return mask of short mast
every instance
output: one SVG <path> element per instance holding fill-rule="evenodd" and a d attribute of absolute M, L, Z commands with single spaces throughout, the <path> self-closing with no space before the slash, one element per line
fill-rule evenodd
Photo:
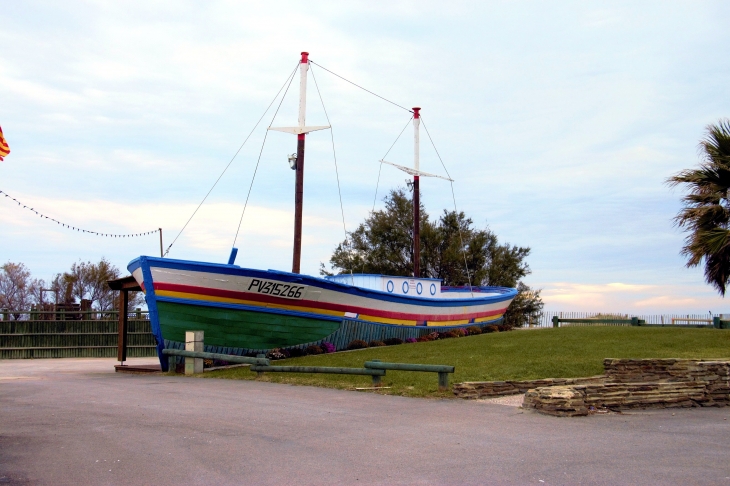
<path fill-rule="evenodd" d="M 420 119 L 420 107 L 413 107 L 414 141 L 414 171 L 416 172 L 413 176 L 413 212 L 414 216 L 413 237 L 413 274 L 414 278 L 420 278 L 420 196 L 419 177 L 418 173 L 420 169 L 419 137 Z"/>
<path fill-rule="evenodd" d="M 413 176 L 413 189 L 414 193 L 413 202 L 414 225 L 413 238 L 413 273 L 416 278 L 420 277 L 420 177 L 436 177 L 454 182 L 449 178 L 425 172 L 420 170 L 420 150 L 419 143 L 420 113 L 421 107 L 412 107 L 414 130 L 414 167 L 412 168 L 401 165 L 381 159 L 380 162 L 393 166 L 404 172 Z"/>
<path fill-rule="evenodd" d="M 306 100 L 307 74 L 309 67 L 308 52 L 301 52 L 301 58 L 299 66 L 300 70 L 300 96 L 298 120 L 298 126 L 294 127 L 269 127 L 269 130 L 280 131 L 297 135 L 297 139 L 295 196 L 294 238 L 292 268 L 292 273 L 300 273 L 302 232 L 303 193 L 304 171 L 304 161 L 305 139 L 306 134 L 313 131 L 331 128 L 328 126 L 312 126 L 308 127 L 305 125 L 306 111 Z"/>

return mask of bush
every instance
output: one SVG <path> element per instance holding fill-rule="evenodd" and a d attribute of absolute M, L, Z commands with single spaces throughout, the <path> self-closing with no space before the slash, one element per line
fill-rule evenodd
<path fill-rule="evenodd" d="M 410 337 L 405 339 L 405 343 L 414 343 L 419 341 L 415 338 Z"/>
<path fill-rule="evenodd" d="M 482 333 L 482 329 L 477 326 L 472 326 L 468 328 L 469 335 L 477 335 Z"/>
<path fill-rule="evenodd" d="M 289 354 L 289 356 L 293 358 L 296 357 L 301 357 L 306 355 L 305 350 L 301 348 L 292 348 L 288 350 Z"/>
<path fill-rule="evenodd" d="M 275 349 L 269 351 L 266 355 L 267 358 L 271 360 L 277 360 L 284 359 L 287 357 L 284 353 L 283 354 L 279 348 L 275 348 Z"/>
<path fill-rule="evenodd" d="M 322 354 L 324 353 L 323 349 L 319 346 L 315 345 L 310 345 L 305 349 L 305 353 L 309 355 L 317 355 Z"/>
<path fill-rule="evenodd" d="M 461 328 L 457 328 L 450 331 L 450 333 L 452 333 L 456 334 L 456 337 L 463 337 L 467 335 L 468 335 L 468 333 L 465 329 Z"/>
<path fill-rule="evenodd" d="M 353 340 L 348 344 L 347 348 L 348 350 L 363 349 L 368 347 L 368 345 L 365 341 L 361 340 Z"/>
<path fill-rule="evenodd" d="M 423 335 L 418 338 L 417 339 L 418 342 L 429 342 L 435 340 L 435 339 L 432 334 L 425 334 L 427 335 Z"/>
<path fill-rule="evenodd" d="M 498 326 L 496 325 L 489 325 L 484 328 L 483 331 L 485 333 L 499 332 L 500 330 Z"/>
<path fill-rule="evenodd" d="M 382 341 L 372 341 L 367 345 L 370 347 L 379 347 L 386 346 L 386 344 Z"/>
<path fill-rule="evenodd" d="M 395 345 L 399 345 L 403 343 L 403 339 L 402 341 L 401 339 L 394 337 L 386 339 L 383 341 L 386 345 L 390 346 Z"/>
<path fill-rule="evenodd" d="M 331 343 L 325 341 L 320 344 L 320 346 L 324 352 L 325 353 L 332 353 L 336 351 L 336 350 L 335 346 Z"/>

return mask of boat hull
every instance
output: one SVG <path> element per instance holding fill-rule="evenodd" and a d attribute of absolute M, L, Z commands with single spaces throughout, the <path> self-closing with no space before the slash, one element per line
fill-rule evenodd
<path fill-rule="evenodd" d="M 385 292 L 331 282 L 323 279 L 284 272 L 255 270 L 235 266 L 148 257 L 143 256 L 132 261 L 128 268 L 145 292 L 153 331 L 157 339 L 158 351 L 163 369 L 168 365 L 161 351 L 166 347 L 183 347 L 185 330 L 204 330 L 206 351 L 245 354 L 283 347 L 298 347 L 329 341 L 339 350 L 345 348 L 353 339 L 380 340 L 392 337 L 416 337 L 433 331 L 473 325 L 483 326 L 498 323 L 507 307 L 517 293 L 514 289 L 496 288 L 473 289 L 467 292 L 454 292 L 455 298 L 432 298 L 392 295 Z"/>

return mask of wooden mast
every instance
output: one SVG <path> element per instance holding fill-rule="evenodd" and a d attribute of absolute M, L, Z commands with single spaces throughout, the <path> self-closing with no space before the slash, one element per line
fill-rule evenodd
<path fill-rule="evenodd" d="M 297 154 L 295 170 L 296 174 L 295 191 L 294 239 L 293 246 L 293 250 L 292 273 L 300 273 L 301 253 L 302 229 L 303 197 L 304 169 L 304 159 L 305 141 L 306 133 L 299 133 L 297 136 Z M 298 122 L 300 127 L 305 127 L 306 105 L 306 86 L 308 66 L 308 52 L 302 52 L 300 63 L 300 97 Z"/>
<path fill-rule="evenodd" d="M 418 171 L 420 170 L 419 155 L 419 138 L 420 116 L 420 107 L 414 107 L 413 110 L 414 115 L 413 119 L 414 127 L 414 169 L 416 173 L 413 176 L 413 209 L 414 219 L 413 242 L 413 274 L 414 278 L 420 278 L 420 188 Z"/>
<path fill-rule="evenodd" d="M 300 95 L 298 125 L 297 127 L 270 127 L 269 130 L 280 131 L 297 135 L 297 141 L 295 193 L 294 237 L 293 248 L 292 273 L 300 273 L 302 233 L 303 195 L 304 181 L 304 163 L 305 137 L 308 132 L 330 128 L 329 126 L 313 126 L 307 127 L 305 123 L 306 111 L 306 100 L 307 74 L 309 67 L 308 52 L 301 52 L 300 69 Z"/>
<path fill-rule="evenodd" d="M 393 166 L 413 176 L 413 214 L 414 218 L 413 227 L 413 275 L 416 279 L 420 277 L 420 177 L 435 177 L 447 180 L 453 182 L 450 178 L 428 173 L 420 170 L 420 137 L 419 132 L 421 120 L 420 111 L 420 107 L 412 107 L 414 130 L 414 167 L 412 168 L 401 165 L 381 159 L 380 162 Z"/>

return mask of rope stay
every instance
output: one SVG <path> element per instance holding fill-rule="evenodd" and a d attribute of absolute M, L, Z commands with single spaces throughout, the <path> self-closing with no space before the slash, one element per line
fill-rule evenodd
<path fill-rule="evenodd" d="M 181 235 L 198 211 L 202 206 L 218 183 L 229 168 L 244 146 L 250 138 L 271 107 L 279 96 L 284 87 L 290 85 L 293 78 L 298 68 L 298 62 L 297 65 L 270 103 L 247 136 L 243 142 L 219 176 L 194 211 L 183 227 L 164 252 L 164 256 L 167 256 L 170 250 L 173 245 Z"/>
<path fill-rule="evenodd" d="M 413 114 L 413 111 L 388 99 L 373 92 L 347 79 L 340 75 L 335 73 L 321 65 L 315 62 L 310 59 L 309 63 L 316 65 L 324 70 L 337 77 L 351 84 L 356 87 L 373 95 L 391 104 L 409 112 Z"/>
<path fill-rule="evenodd" d="M 269 130 L 267 129 L 262 141 L 262 143 L 253 174 L 239 222 L 238 227 L 233 242 L 233 248 L 235 246 L 242 222 L 247 206 L 260 163 L 264 147 L 268 136 Z M 275 112 L 268 126 L 269 129 L 272 126 L 295 76 L 296 72 L 299 67 L 299 62 L 297 66 L 288 79 L 288 83 Z M 277 94 L 277 98 L 281 90 L 281 88 Z"/>
<path fill-rule="evenodd" d="M 161 230 L 159 228 L 152 231 L 145 232 L 124 234 L 106 233 L 82 229 L 78 227 L 64 223 L 51 217 L 45 215 L 31 207 L 21 203 L 21 202 L 4 191 L 0 190 L 0 194 L 1 194 L 15 202 L 20 206 L 36 214 L 40 217 L 55 222 L 63 227 L 80 232 L 97 235 L 97 236 L 115 238 L 127 238 L 145 236 L 157 233 Z"/>
<path fill-rule="evenodd" d="M 425 120 L 421 116 L 421 121 L 433 148 L 446 173 L 450 180 L 451 190 L 455 213 L 457 213 L 458 218 L 458 211 L 456 203 L 454 187 L 454 182 L 451 177 L 435 145 L 426 125 Z M 457 220 L 457 227 L 459 234 L 460 241 L 466 269 L 469 287 L 472 296 L 473 298 L 473 293 L 470 270 L 469 269 L 463 237 L 458 219 Z"/>
<path fill-rule="evenodd" d="M 335 169 L 341 213 L 344 234 L 345 236 L 345 247 L 349 246 L 351 248 L 351 244 L 348 246 L 348 236 L 346 228 L 344 209 L 342 198 L 338 167 L 333 132 L 332 124 L 330 120 L 322 98 L 314 72 L 313 68 L 311 72 L 318 95 L 320 99 L 327 122 L 330 127 L 330 131 Z M 352 260 L 351 251 L 350 249 L 347 253 L 350 264 L 350 274 L 354 285 L 353 265 Z"/>

